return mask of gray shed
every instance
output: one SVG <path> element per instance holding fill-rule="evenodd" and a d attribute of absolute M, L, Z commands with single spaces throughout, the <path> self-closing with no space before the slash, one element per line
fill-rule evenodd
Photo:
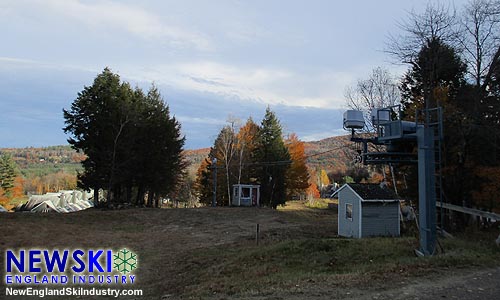
<path fill-rule="evenodd" d="M 377 184 L 345 184 L 334 193 L 338 195 L 339 202 L 338 209 L 338 233 L 340 236 L 360 238 L 374 236 L 400 236 L 400 201 L 394 192 L 385 187 Z"/>

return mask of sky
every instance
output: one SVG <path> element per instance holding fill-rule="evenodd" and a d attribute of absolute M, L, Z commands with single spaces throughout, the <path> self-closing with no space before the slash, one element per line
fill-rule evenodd
<path fill-rule="evenodd" d="M 101 1 L 93 0 L 0 0 L 0 147 L 34 147 L 65 144 L 68 137 L 61 129 L 64 125 L 62 110 L 68 108 L 83 88 L 92 84 L 93 79 L 106 67 L 120 75 L 121 79 L 146 90 L 154 83 L 159 88 L 173 115 L 180 120 L 183 133 L 186 137 L 186 149 L 209 148 L 229 117 L 244 120 L 250 117 L 259 124 L 268 106 L 276 113 L 286 134 L 294 132 L 305 142 L 347 133 L 342 128 L 342 114 L 346 107 L 344 94 L 347 87 L 368 76 L 375 67 L 381 66 L 400 76 L 405 69 L 385 52 L 388 35 L 400 33 L 398 25 L 410 11 L 423 11 L 428 2 L 412 0 L 346 1 L 338 0 L 216 0 L 212 1 L 192 0 Z"/>

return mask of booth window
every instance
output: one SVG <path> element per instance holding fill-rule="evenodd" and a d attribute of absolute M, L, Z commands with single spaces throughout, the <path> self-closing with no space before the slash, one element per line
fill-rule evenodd
<path fill-rule="evenodd" d="M 346 206 L 346 219 L 353 221 L 352 220 L 352 204 L 347 203 Z"/>

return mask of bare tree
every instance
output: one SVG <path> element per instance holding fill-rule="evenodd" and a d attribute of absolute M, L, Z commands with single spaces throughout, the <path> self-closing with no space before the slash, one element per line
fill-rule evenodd
<path fill-rule="evenodd" d="M 371 111 L 375 108 L 382 108 L 396 105 L 400 103 L 401 97 L 397 79 L 391 75 L 389 71 L 380 67 L 378 67 L 373 70 L 371 75 L 366 79 L 359 79 L 356 85 L 351 87 L 348 87 L 345 93 L 347 104 L 349 108 L 362 111 L 365 119 L 365 124 L 367 124 L 365 133 L 373 135 L 375 134 L 375 129 L 371 119 Z M 378 145 L 370 144 L 370 148 L 377 152 L 381 151 L 383 147 Z M 381 172 L 386 180 L 385 168 L 383 166 Z M 390 171 L 393 178 L 394 178 L 394 172 L 391 165 Z"/>
<path fill-rule="evenodd" d="M 228 197 L 228 205 L 231 205 L 231 194 L 230 177 L 230 173 L 231 163 L 237 150 L 236 144 L 235 125 L 237 121 L 236 119 L 229 117 L 228 121 L 231 125 L 227 125 L 222 129 L 218 139 L 219 144 L 217 148 L 218 148 L 221 157 L 225 165 L 226 176 Z"/>
<path fill-rule="evenodd" d="M 464 8 L 460 22 L 458 41 L 462 51 L 464 59 L 468 66 L 468 72 L 474 82 L 476 87 L 485 88 L 484 83 L 488 81 L 489 73 L 491 65 L 500 54 L 500 0 L 471 0 Z"/>
<path fill-rule="evenodd" d="M 398 62 L 413 65 L 419 52 L 422 47 L 430 42 L 438 39 L 447 44 L 454 45 L 457 39 L 457 32 L 456 27 L 457 21 L 455 9 L 441 4 L 432 4 L 430 1 L 424 12 L 420 14 L 412 10 L 406 19 L 398 24 L 403 33 L 398 35 L 389 35 L 389 39 L 386 52 L 397 58 Z"/>
<path fill-rule="evenodd" d="M 347 88 L 345 94 L 348 107 L 352 109 L 363 111 L 368 131 L 372 133 L 374 129 L 370 115 L 373 108 L 382 108 L 400 104 L 400 93 L 397 81 L 395 77 L 391 75 L 389 71 L 380 67 L 378 67 L 373 70 L 371 75 L 365 79 L 359 79 L 355 85 Z"/>

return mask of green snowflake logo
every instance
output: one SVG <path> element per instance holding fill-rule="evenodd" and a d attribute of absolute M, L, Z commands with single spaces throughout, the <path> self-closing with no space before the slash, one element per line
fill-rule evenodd
<path fill-rule="evenodd" d="M 114 268 L 118 271 L 123 274 L 129 273 L 135 269 L 137 268 L 137 264 L 138 260 L 136 254 L 124 248 L 125 249 L 119 250 L 117 254 L 114 254 Z"/>

